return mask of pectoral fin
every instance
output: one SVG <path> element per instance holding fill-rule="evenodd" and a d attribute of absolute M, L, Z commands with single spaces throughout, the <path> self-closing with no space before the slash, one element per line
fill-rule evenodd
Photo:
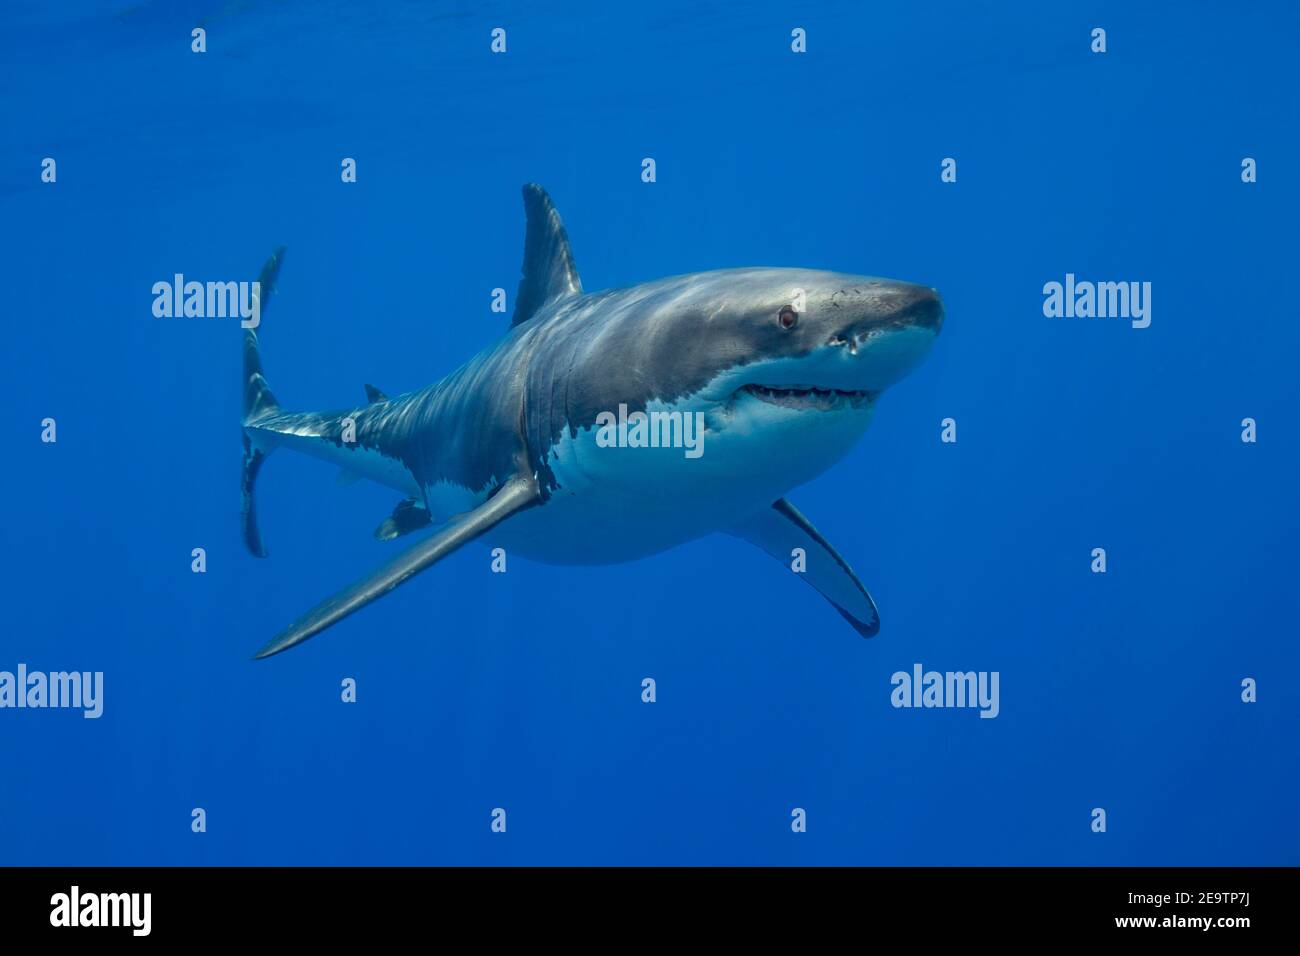
<path fill-rule="evenodd" d="M 879 630 L 879 617 L 874 601 L 847 563 L 807 519 L 790 503 L 782 497 L 770 508 L 756 514 L 728 532 L 754 544 L 789 569 L 796 558 L 792 553 L 797 547 L 805 552 L 806 569 L 797 575 L 820 592 L 863 637 L 873 637 Z"/>
<path fill-rule="evenodd" d="M 541 499 L 536 483 L 531 477 L 517 476 L 506 483 L 478 508 L 454 519 L 432 536 L 407 551 L 372 574 L 321 603 L 291 625 L 254 655 L 257 660 L 277 654 L 306 640 L 387 593 L 468 542 L 478 537 L 512 515 L 538 504 Z"/>

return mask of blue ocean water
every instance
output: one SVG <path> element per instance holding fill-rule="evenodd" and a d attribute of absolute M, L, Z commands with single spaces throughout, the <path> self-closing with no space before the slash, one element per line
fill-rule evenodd
<path fill-rule="evenodd" d="M 155 2 L 7 6 L 0 111 L 7 330 L 3 669 L 103 671 L 104 713 L 0 709 L 0 864 L 1297 864 L 1298 590 L 1296 584 L 1298 414 L 1295 260 L 1298 8 L 1286 3 L 578 5 Z M 174 276 L 249 280 L 278 244 L 289 249 L 261 339 L 269 380 L 287 408 L 333 408 L 359 402 L 364 381 L 396 394 L 433 382 L 504 333 L 489 290 L 516 286 L 523 235 L 520 184 L 545 184 L 563 216 L 589 291 L 699 270 L 748 265 L 808 266 L 922 282 L 942 290 L 948 321 L 928 362 L 881 399 L 874 426 L 845 461 L 790 496 L 852 563 L 881 606 L 882 633 L 864 642 L 815 594 L 743 542 L 715 536 L 631 565 L 567 569 L 512 559 L 507 575 L 490 574 L 487 550 L 473 546 L 299 649 L 260 663 L 249 655 L 299 613 L 394 553 L 370 535 L 397 497 L 376 485 L 336 486 L 333 468 L 285 453 L 268 462 L 258 490 L 269 559 L 248 557 L 238 534 L 240 332 L 234 320 L 155 319 L 151 285 Z M 1043 284 L 1065 277 L 1152 283 L 1151 324 L 1043 316 Z M 891 707 L 892 673 L 924 669 L 999 672 L 1001 713 Z M 357 159 L 357 183 L 340 182 L 341 158 Z M 190 52 L 193 27 L 207 29 L 207 53 Z M 494 27 L 508 31 L 504 56 L 488 49 Z M 57 160 L 57 182 L 41 182 L 42 158 Z M 657 182 L 641 182 L 642 158 L 656 159 Z M 508 811 L 507 833 L 490 832 L 496 807 Z M 807 833 L 791 832 L 792 809 L 807 811 Z M 807 53 L 790 51 L 793 28 L 806 30 Z M 1258 182 L 1241 181 L 1244 157 L 1257 160 Z M 656 703 L 641 702 L 642 678 L 657 681 Z M 1094 27 L 1106 29 L 1106 53 L 1090 52 Z M 945 157 L 957 159 L 957 182 L 940 181 Z M 40 441 L 44 418 L 57 421 L 57 443 Z M 191 573 L 191 549 L 202 547 L 208 571 Z M 1258 441 L 1242 442 L 1242 419 L 1257 421 Z"/>

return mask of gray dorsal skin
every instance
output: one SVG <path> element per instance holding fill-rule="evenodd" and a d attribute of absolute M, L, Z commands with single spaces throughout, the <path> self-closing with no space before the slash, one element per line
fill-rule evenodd
<path fill-rule="evenodd" d="M 573 257 L 568 237 L 560 217 L 547 193 L 537 183 L 523 186 L 523 195 L 526 213 L 526 236 L 521 280 L 518 287 L 512 327 L 528 321 L 544 306 L 563 298 L 582 294 L 582 286 Z"/>
<path fill-rule="evenodd" d="M 304 641 L 490 530 L 494 547 L 553 564 L 600 564 L 634 560 L 714 532 L 729 532 L 754 544 L 788 567 L 795 548 L 807 556 L 805 577 L 861 635 L 873 636 L 880 626 L 875 604 L 843 558 L 784 496 L 840 460 L 867 428 L 880 395 L 916 367 L 928 352 L 943 322 L 942 302 L 932 288 L 886 279 L 807 269 L 742 268 L 690 274 L 584 295 L 558 213 L 540 186 L 523 188 L 527 221 L 524 267 L 513 324 L 504 337 L 435 384 L 392 398 L 367 385 L 365 405 L 325 412 L 285 413 L 265 384 L 256 331 L 244 336 L 244 537 L 251 554 L 265 556 L 254 507 L 254 484 L 266 456 L 278 447 L 304 452 L 398 491 L 405 498 L 374 533 L 384 541 L 436 524 L 431 536 L 370 576 L 323 602 L 268 644 L 258 656 L 269 656 Z M 688 422 L 705 446 L 656 441 L 653 445 L 609 442 L 609 420 L 615 415 L 677 416 L 678 438 Z M 262 270 L 262 309 L 274 291 L 283 254 L 279 249 Z"/>

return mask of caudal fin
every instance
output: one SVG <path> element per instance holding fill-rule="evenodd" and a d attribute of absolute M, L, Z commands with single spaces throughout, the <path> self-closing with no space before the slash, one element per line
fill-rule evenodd
<path fill-rule="evenodd" d="M 260 357 L 259 342 L 257 331 L 273 293 L 286 248 L 280 246 L 263 265 L 254 296 L 257 302 L 253 313 L 258 316 L 258 326 L 244 328 L 243 357 L 244 386 L 243 393 L 243 423 L 247 425 L 278 410 L 279 406 L 264 376 Z"/>
<path fill-rule="evenodd" d="M 268 259 L 262 269 L 254 295 L 257 300 L 254 313 L 258 318 L 258 326 L 243 328 L 243 444 L 241 525 L 245 543 L 250 553 L 258 557 L 266 556 L 257 522 L 254 489 L 257 476 L 270 448 L 259 447 L 248 427 L 277 413 L 279 405 L 264 376 L 260 355 L 258 332 L 266 307 L 273 295 L 286 248 L 280 247 Z"/>

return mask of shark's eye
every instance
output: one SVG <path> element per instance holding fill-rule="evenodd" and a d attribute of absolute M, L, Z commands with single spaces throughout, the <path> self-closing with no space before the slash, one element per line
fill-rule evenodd
<path fill-rule="evenodd" d="M 779 324 L 785 329 L 790 329 L 794 327 L 798 320 L 798 315 L 791 307 L 787 306 L 780 311 L 778 318 Z"/>

